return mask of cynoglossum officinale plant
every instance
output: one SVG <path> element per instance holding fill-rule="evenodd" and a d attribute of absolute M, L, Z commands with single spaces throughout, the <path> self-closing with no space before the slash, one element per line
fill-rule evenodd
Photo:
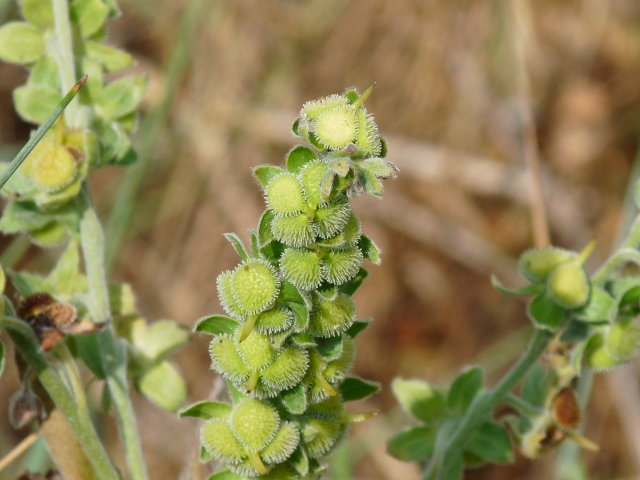
<path fill-rule="evenodd" d="M 0 230 L 6 234 L 24 234 L 41 247 L 65 246 L 57 262 L 47 276 L 15 271 L 3 266 L 20 301 L 15 305 L 4 295 L 1 327 L 8 330 L 17 348 L 23 386 L 19 395 L 20 401 L 40 394 L 47 409 L 53 404 L 65 415 L 91 470 L 61 468 L 67 478 L 121 479 L 94 429 L 76 362 L 80 359 L 97 379 L 104 381 L 103 406 L 114 410 L 120 431 L 130 479 L 141 480 L 148 478 L 127 389 L 131 380 L 145 396 L 167 410 L 178 410 L 187 394 L 183 379 L 167 356 L 190 339 L 189 332 L 172 321 L 162 320 L 149 325 L 137 312 L 134 295 L 126 284 L 108 284 L 105 276 L 103 231 L 91 203 L 87 182 L 88 174 L 105 165 L 127 165 L 137 158 L 129 139 L 137 124 L 138 109 L 148 82 L 145 75 L 120 75 L 112 81 L 107 77 L 132 65 L 131 55 L 106 44 L 107 20 L 119 13 L 115 0 L 19 0 L 21 19 L 0 26 L 0 59 L 25 66 L 29 71 L 26 83 L 14 90 L 13 97 L 17 112 L 26 123 L 48 126 L 63 105 L 67 110 L 26 157 L 15 157 L 20 161 L 0 165 L 1 169 L 13 173 L 1 190 L 6 201 L 0 220 Z M 68 102 L 86 80 L 76 100 Z M 40 414 L 29 417 L 36 423 L 42 418 Z M 47 128 L 36 130 L 35 139 Z M 53 458 L 61 466 L 65 458 Z M 0 365 L 5 358 L 0 347 Z M 62 443 L 64 438 L 46 439 Z"/>
<path fill-rule="evenodd" d="M 493 389 L 483 387 L 483 370 L 477 366 L 464 369 L 449 386 L 433 386 L 421 380 L 395 380 L 393 387 L 397 400 L 419 423 L 394 436 L 388 443 L 388 451 L 402 460 L 420 462 L 425 465 L 424 480 L 460 479 L 465 469 L 474 468 L 488 462 L 507 463 L 514 461 L 514 445 L 525 456 L 534 458 L 567 440 L 591 451 L 599 447 L 580 433 L 583 413 L 576 386 L 591 371 L 606 371 L 630 361 L 640 353 L 640 276 L 621 268 L 630 264 L 640 265 L 640 216 L 631 227 L 625 240 L 595 273 L 590 273 L 584 265 L 594 246 L 594 241 L 581 252 L 550 246 L 527 250 L 519 258 L 519 271 L 529 283 L 522 288 L 510 289 L 503 286 L 494 277 L 493 284 L 499 291 L 511 295 L 532 296 L 527 308 L 527 314 L 534 328 L 527 351 Z M 503 402 L 510 409 L 495 410 Z M 520 384 L 518 394 L 512 391 Z"/>
<path fill-rule="evenodd" d="M 302 142 L 288 152 L 283 166 L 261 165 L 253 171 L 262 188 L 267 206 L 255 230 L 250 231 L 250 247 L 246 247 L 236 234 L 225 234 L 240 257 L 239 266 L 218 276 L 216 289 L 227 316 L 215 315 L 200 319 L 194 330 L 214 335 L 209 348 L 213 368 L 227 380 L 232 404 L 204 401 L 185 408 L 181 414 L 207 419 L 200 432 L 204 455 L 222 462 L 224 470 L 211 478 L 249 478 L 296 479 L 319 478 L 323 469 L 321 459 L 331 452 L 345 433 L 348 424 L 367 418 L 370 414 L 348 414 L 344 402 L 361 399 L 377 391 L 379 385 L 348 375 L 355 356 L 354 337 L 367 326 L 370 320 L 356 320 L 356 306 L 352 297 L 366 276 L 363 259 L 379 264 L 381 254 L 374 242 L 362 233 L 361 225 L 349 202 L 354 195 L 365 192 L 380 198 L 383 192 L 382 179 L 396 176 L 397 167 L 386 159 L 386 148 L 373 118 L 363 106 L 372 89 L 361 94 L 354 89 L 305 103 L 292 126 L 293 135 Z"/>

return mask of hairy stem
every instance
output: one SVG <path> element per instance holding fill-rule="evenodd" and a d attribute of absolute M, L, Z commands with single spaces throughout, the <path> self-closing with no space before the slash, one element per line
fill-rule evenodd
<path fill-rule="evenodd" d="M 51 51 L 58 66 L 58 71 L 62 90 L 66 91 L 72 87 L 77 80 L 73 47 L 73 34 L 70 21 L 68 0 L 52 0 L 54 19 L 54 35 L 52 39 Z M 69 105 L 65 120 L 68 126 L 74 128 L 78 128 L 80 120 L 78 116 L 77 102 Z"/>
<path fill-rule="evenodd" d="M 58 409 L 63 413 L 77 437 L 93 468 L 97 479 L 102 480 L 119 480 L 120 476 L 112 464 L 95 430 L 87 411 L 79 408 L 72 394 L 41 352 L 37 340 L 29 327 L 21 320 L 3 316 L 0 320 L 0 326 L 7 329 L 17 349 L 28 363 L 35 373 Z"/>

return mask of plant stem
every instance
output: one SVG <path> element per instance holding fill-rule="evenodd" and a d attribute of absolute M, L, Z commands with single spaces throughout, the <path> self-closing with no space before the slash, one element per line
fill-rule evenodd
<path fill-rule="evenodd" d="M 426 471 L 424 479 L 430 479 L 432 474 L 441 470 L 443 466 L 443 462 L 450 452 L 459 450 L 470 435 L 482 422 L 486 420 L 532 366 L 544 351 L 553 336 L 551 331 L 544 329 L 537 329 L 530 341 L 526 351 L 512 368 L 500 381 L 494 389 L 476 397 L 457 427 L 450 435 L 443 437 L 440 441 L 446 441 L 446 445 L 442 447 L 441 454 L 433 458 Z"/>
<path fill-rule="evenodd" d="M 90 461 L 98 480 L 119 480 L 120 476 L 112 464 L 104 448 L 86 411 L 78 408 L 75 400 L 57 373 L 51 366 L 39 347 L 38 342 L 30 328 L 21 320 L 5 316 L 0 318 L 0 326 L 8 330 L 16 348 L 29 364 L 44 387 L 58 409 L 63 413 L 77 437 L 83 449 Z"/>
<path fill-rule="evenodd" d="M 129 399 L 126 369 L 126 349 L 113 333 L 113 329 L 111 325 L 98 334 L 98 343 L 103 370 L 116 415 L 127 464 L 132 480 L 147 480 L 147 474 L 133 409 Z M 96 323 L 111 322 L 111 316 L 104 265 L 104 240 L 102 228 L 90 201 L 87 184 L 85 184 L 81 195 L 78 199 L 78 207 L 81 213 L 80 230 L 80 242 L 83 253 L 89 288 L 89 297 L 88 301 L 90 312 Z"/>

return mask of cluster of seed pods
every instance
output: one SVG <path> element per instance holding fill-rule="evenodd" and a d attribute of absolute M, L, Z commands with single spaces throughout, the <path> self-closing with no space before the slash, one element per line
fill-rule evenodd
<path fill-rule="evenodd" d="M 259 166 L 253 172 L 263 188 L 267 207 L 255 231 L 251 231 L 251 246 L 248 250 L 234 234 L 226 235 L 242 259 L 235 269 L 220 274 L 217 283 L 218 296 L 228 316 L 215 315 L 201 320 L 195 330 L 214 334 L 209 348 L 213 368 L 227 380 L 232 404 L 209 403 L 201 435 L 204 451 L 224 465 L 224 474 L 242 478 L 304 479 L 320 477 L 323 468 L 320 460 L 332 450 L 343 436 L 348 424 L 367 416 L 345 413 L 345 401 L 362 398 L 376 390 L 370 382 L 347 376 L 355 357 L 354 338 L 369 322 L 356 319 L 356 307 L 352 297 L 367 273 L 362 266 L 364 258 L 379 263 L 379 250 L 369 238 L 362 234 L 360 222 L 349 204 L 354 194 L 365 192 L 381 198 L 383 189 L 381 179 L 395 176 L 397 168 L 385 158 L 386 148 L 374 121 L 362 105 L 372 90 L 362 93 L 352 88 L 341 95 L 334 95 L 306 103 L 292 126 L 294 135 L 303 142 L 287 154 L 284 167 Z"/>

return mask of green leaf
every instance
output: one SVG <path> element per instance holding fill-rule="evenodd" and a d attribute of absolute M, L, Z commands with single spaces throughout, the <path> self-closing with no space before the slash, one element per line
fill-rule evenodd
<path fill-rule="evenodd" d="M 379 265 L 381 261 L 380 256 L 381 252 L 377 245 L 368 237 L 365 235 L 361 235 L 358 246 L 362 252 L 364 257 L 370 260 L 373 264 Z"/>
<path fill-rule="evenodd" d="M 245 480 L 245 477 L 243 477 L 228 470 L 223 470 L 225 471 L 218 472 L 209 477 L 208 480 Z"/>
<path fill-rule="evenodd" d="M 147 327 L 143 343 L 137 346 L 148 358 L 156 360 L 164 358 L 187 343 L 190 338 L 190 332 L 186 327 L 173 320 L 157 320 Z"/>
<path fill-rule="evenodd" d="M 465 412 L 476 396 L 482 390 L 483 382 L 483 371 L 481 367 L 473 366 L 462 371 L 453 382 L 447 395 L 447 405 L 450 410 L 459 413 Z"/>
<path fill-rule="evenodd" d="M 317 348 L 319 353 L 324 357 L 325 361 L 332 361 L 338 359 L 341 355 L 343 351 L 343 337 L 340 335 L 335 337 L 323 338 L 317 338 Z"/>
<path fill-rule="evenodd" d="M 83 292 L 87 290 L 87 280 L 85 276 L 80 273 L 80 255 L 77 241 L 71 240 L 67 247 L 59 259 L 58 262 L 47 278 L 56 291 L 63 294 L 71 295 Z"/>
<path fill-rule="evenodd" d="M 577 342 L 586 339 L 590 332 L 590 324 L 586 322 L 579 320 L 575 318 L 572 318 L 567 326 L 563 331 L 560 340 L 564 342 Z"/>
<path fill-rule="evenodd" d="M 200 318 L 196 323 L 193 332 L 206 333 L 213 335 L 231 334 L 235 332 L 239 325 L 237 321 L 229 317 L 218 315 L 213 315 Z"/>
<path fill-rule="evenodd" d="M 406 380 L 399 378 L 395 378 L 392 384 L 392 390 L 400 405 L 408 412 L 420 420 L 428 423 L 442 418 L 446 411 L 446 400 L 443 394 L 422 380 Z"/>
<path fill-rule="evenodd" d="M 535 407 L 542 407 L 545 403 L 548 387 L 549 379 L 549 375 L 545 366 L 537 362 L 527 373 L 524 377 L 521 392 L 521 396 L 526 402 Z"/>
<path fill-rule="evenodd" d="M 605 291 L 602 289 L 595 286 L 591 288 L 591 294 L 589 300 L 586 305 L 577 310 L 572 313 L 576 318 L 590 322 L 609 321 L 614 321 L 617 311 L 617 303 L 615 299 Z"/>
<path fill-rule="evenodd" d="M 100 341 L 97 334 L 90 334 L 88 335 L 78 335 L 72 336 L 73 342 L 80 357 L 92 373 L 99 379 L 104 379 L 106 376 L 103 366 L 102 359 L 100 353 L 101 350 Z"/>
<path fill-rule="evenodd" d="M 505 287 L 495 275 L 491 275 L 491 283 L 494 288 L 502 293 L 509 295 L 517 296 L 524 295 L 535 295 L 540 293 L 544 291 L 545 287 L 543 283 L 536 283 L 528 285 L 524 287 L 514 289 Z"/>
<path fill-rule="evenodd" d="M 142 100 L 147 87 L 148 80 L 145 75 L 131 75 L 114 81 L 105 86 L 96 101 L 96 108 L 101 115 L 106 119 L 115 120 L 134 112 Z"/>
<path fill-rule="evenodd" d="M 281 397 L 283 405 L 287 411 L 294 415 L 303 414 L 307 408 L 307 397 L 303 385 L 298 385 L 292 389 L 282 393 Z"/>
<path fill-rule="evenodd" d="M 225 233 L 224 236 L 231 244 L 234 249 L 239 256 L 244 261 L 249 259 L 249 255 L 242 241 L 238 235 L 234 233 Z"/>
<path fill-rule="evenodd" d="M 7 272 L 15 289 L 16 289 L 21 296 L 28 296 L 37 293 L 54 293 L 54 289 L 47 279 L 38 275 L 26 273 L 20 273 L 10 270 L 7 271 Z"/>
<path fill-rule="evenodd" d="M 4 292 L 6 284 L 6 277 L 3 270 L 1 264 L 0 267 L 0 294 Z M 4 309 L 2 305 L 2 301 L 0 296 L 0 312 L 4 311 Z"/>
<path fill-rule="evenodd" d="M 173 364 L 167 361 L 163 361 L 155 365 L 143 374 L 137 381 L 137 386 L 141 393 L 151 401 L 167 411 L 175 411 L 179 409 L 186 399 L 186 385 L 181 375 Z"/>
<path fill-rule="evenodd" d="M 253 172 L 255 176 L 263 188 L 266 188 L 267 185 L 272 178 L 286 171 L 282 168 L 271 165 L 261 165 L 254 168 Z"/>
<path fill-rule="evenodd" d="M 53 24 L 53 13 L 52 2 L 37 0 L 20 0 L 20 4 L 22 15 L 28 22 L 41 29 L 47 28 Z"/>
<path fill-rule="evenodd" d="M 480 458 L 493 463 L 510 463 L 514 461 L 514 457 L 510 437 L 504 427 L 492 421 L 487 421 L 480 426 L 471 436 L 470 441 L 465 445 L 465 450 Z"/>
<path fill-rule="evenodd" d="M 463 472 L 464 468 L 464 462 L 462 457 L 460 453 L 456 451 L 451 451 L 445 460 L 444 463 L 443 469 L 437 473 L 436 480 L 458 480 L 462 479 Z"/>
<path fill-rule="evenodd" d="M 0 340 L 0 377 L 1 377 L 4 371 L 5 365 L 5 349 L 4 345 Z"/>
<path fill-rule="evenodd" d="M 565 317 L 565 310 L 546 294 L 540 294 L 529 303 L 527 311 L 529 317 L 537 328 L 543 328 L 551 330 L 554 330 L 560 327 L 564 323 Z"/>
<path fill-rule="evenodd" d="M 127 165 L 132 163 L 136 160 L 137 155 L 133 149 L 129 136 L 119 122 L 107 122 L 96 120 L 93 125 L 99 138 L 101 139 L 103 150 L 100 156 L 101 160 L 100 165 Z"/>
<path fill-rule="evenodd" d="M 303 304 L 292 302 L 286 304 L 292 311 L 294 313 L 295 325 L 295 331 L 303 331 L 308 328 L 309 322 L 310 317 L 308 308 Z"/>
<path fill-rule="evenodd" d="M 84 37 L 90 36 L 97 32 L 103 25 L 109 13 L 109 7 L 100 0 L 74 0 L 70 6 L 70 14 L 72 22 L 79 27 L 81 35 Z"/>
<path fill-rule="evenodd" d="M 370 318 L 363 319 L 354 321 L 352 325 L 346 332 L 351 338 L 354 338 L 371 324 L 372 319 Z"/>
<path fill-rule="evenodd" d="M 62 99 L 62 94 L 58 91 L 48 87 L 36 85 L 24 85 L 17 88 L 13 91 L 13 98 L 16 110 L 23 119 L 29 122 L 39 124 L 43 123 Z"/>
<path fill-rule="evenodd" d="M 349 281 L 339 286 L 340 291 L 350 296 L 354 294 L 359 288 L 364 280 L 368 275 L 368 271 L 361 267 L 357 274 Z"/>
<path fill-rule="evenodd" d="M 287 154 L 285 164 L 286 164 L 286 168 L 289 172 L 297 174 L 301 171 L 302 167 L 311 161 L 315 160 L 317 158 L 314 152 L 308 148 L 301 145 L 297 145 L 290 150 Z"/>
<path fill-rule="evenodd" d="M 39 229 L 51 222 L 52 217 L 43 213 L 31 202 L 18 202 L 14 201 L 8 203 L 5 207 L 2 213 L 2 218 L 0 218 L 0 230 L 8 234 Z"/>
<path fill-rule="evenodd" d="M 310 464 L 308 456 L 304 448 L 299 447 L 296 450 L 288 460 L 288 463 L 291 464 L 298 474 L 303 477 L 306 477 L 309 472 Z"/>
<path fill-rule="evenodd" d="M 213 418 L 227 418 L 232 410 L 232 406 L 226 403 L 210 401 L 199 401 L 183 408 L 178 411 L 179 417 L 191 417 L 205 419 L 207 420 Z"/>
<path fill-rule="evenodd" d="M 347 377 L 340 385 L 339 389 L 345 402 L 348 401 L 360 400 L 376 393 L 380 390 L 380 383 L 368 381 L 357 377 Z"/>
<path fill-rule="evenodd" d="M 45 47 L 43 36 L 39 29 L 26 22 L 10 22 L 0 27 L 0 59 L 10 63 L 25 64 L 34 62 L 43 55 Z"/>
<path fill-rule="evenodd" d="M 130 67 L 133 63 L 133 59 L 128 53 L 101 43 L 92 41 L 86 41 L 84 44 L 87 56 L 101 65 L 107 73 L 118 71 Z"/>
<path fill-rule="evenodd" d="M 388 453 L 402 461 L 418 461 L 427 459 L 433 453 L 435 444 L 436 434 L 436 430 L 430 426 L 419 426 L 410 428 L 399 433 L 394 436 L 388 441 L 387 448 Z"/>
<path fill-rule="evenodd" d="M 27 83 L 30 85 L 37 85 L 51 88 L 57 91 L 60 90 L 60 83 L 58 67 L 54 59 L 49 56 L 43 56 L 32 66 Z"/>
<path fill-rule="evenodd" d="M 273 232 L 272 234 L 271 224 L 275 216 L 275 214 L 272 210 L 268 209 L 263 212 L 263 213 L 260 219 L 258 230 L 258 236 L 261 246 L 265 246 L 274 239 Z"/>

